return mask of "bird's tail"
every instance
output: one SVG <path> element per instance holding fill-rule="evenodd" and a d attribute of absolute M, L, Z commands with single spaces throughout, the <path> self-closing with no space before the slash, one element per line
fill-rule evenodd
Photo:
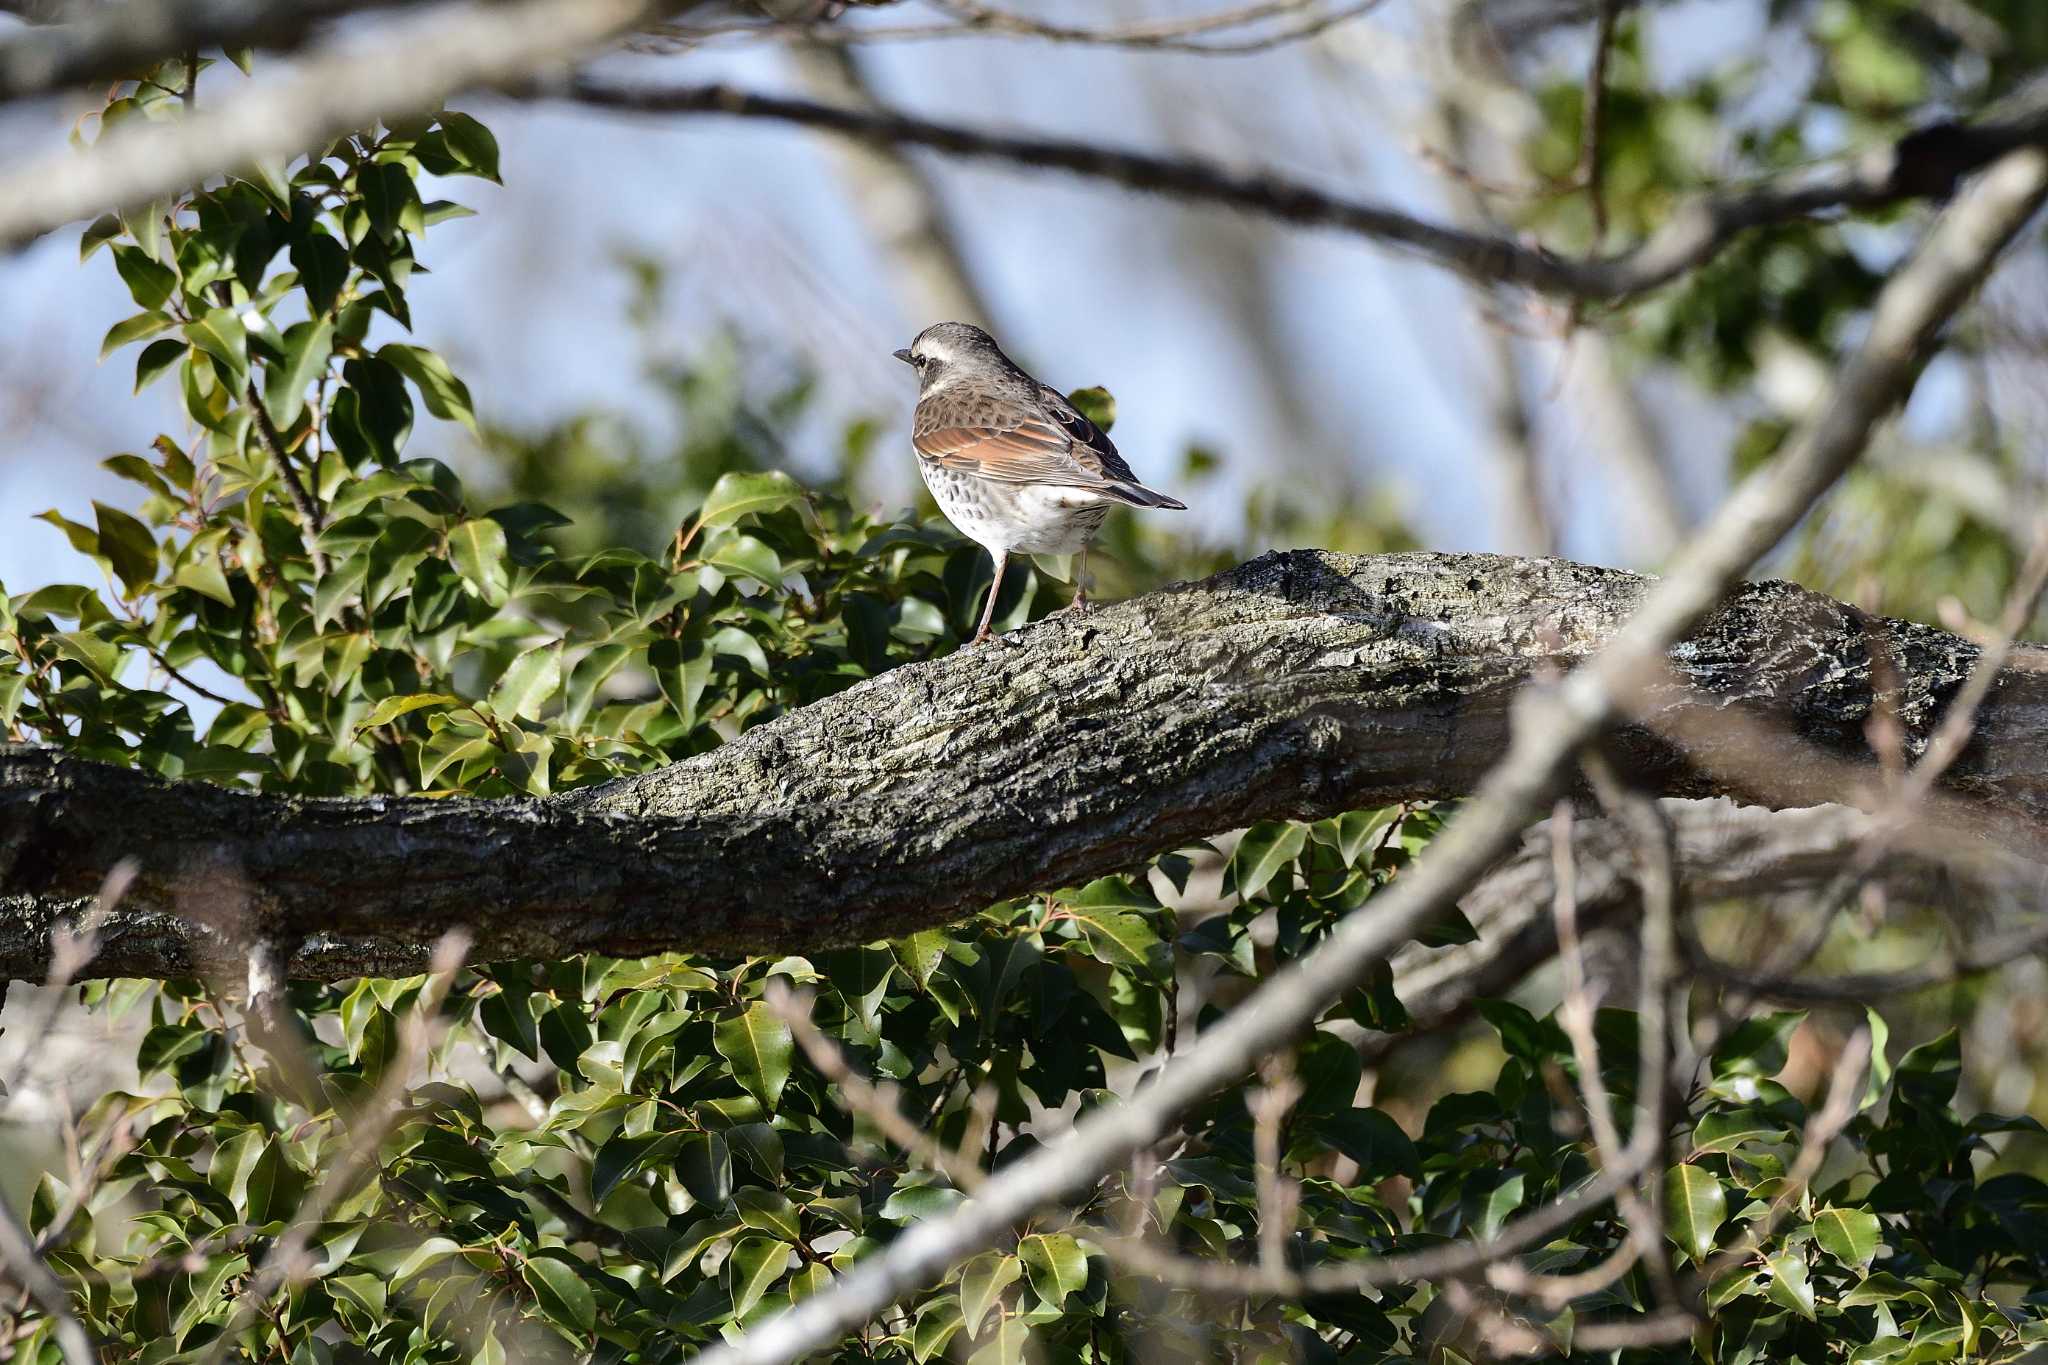
<path fill-rule="evenodd" d="M 1131 505 L 1140 507 L 1173 510 L 1186 510 L 1186 505 L 1178 500 L 1134 482 L 1119 482 L 1108 485 L 1105 491 L 1112 496 Z"/>

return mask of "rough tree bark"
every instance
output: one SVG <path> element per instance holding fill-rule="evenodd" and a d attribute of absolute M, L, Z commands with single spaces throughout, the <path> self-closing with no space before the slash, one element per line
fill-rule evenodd
<path fill-rule="evenodd" d="M 463 925 L 479 960 L 590 951 L 806 951 L 929 927 L 997 899 L 1134 866 L 1151 853 L 1260 818 L 1295 817 L 1466 793 L 1505 747 L 1509 698 L 1526 680 L 1595 651 L 1633 608 L 1650 579 L 1561 561 L 1437 554 L 1354 557 L 1306 551 L 1268 554 L 1237 569 L 1087 614 L 1044 621 L 1005 641 L 896 671 L 751 731 L 723 748 L 634 779 L 542 800 L 297 799 L 175 783 L 46 751 L 0 748 L 0 976 L 40 977 L 53 922 L 82 910 L 119 859 L 135 859 L 141 873 L 105 926 L 94 975 L 181 976 L 267 940 L 301 978 L 418 970 L 439 933 Z M 1934 628 L 1874 618 L 1783 582 L 1750 585 L 1672 656 L 1673 679 L 1642 700 L 1647 724 L 1622 733 L 1618 745 L 1638 780 L 1666 795 L 1730 795 L 1772 808 L 1860 798 L 1871 759 L 1864 733 L 1878 679 L 1915 755 L 1979 651 Z M 1977 741 L 1944 778 L 1945 803 L 1998 843 L 2026 853 L 2048 845 L 2048 650 L 2020 649 L 1979 717 Z M 1754 748 L 1760 723 L 1776 738 L 1761 762 Z"/>

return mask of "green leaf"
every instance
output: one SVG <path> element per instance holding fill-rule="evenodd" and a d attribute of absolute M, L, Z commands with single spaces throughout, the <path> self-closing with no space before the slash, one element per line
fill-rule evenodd
<path fill-rule="evenodd" d="M 1460 1206 L 1465 1224 L 1478 1239 L 1491 1239 L 1521 1205 L 1526 1179 L 1521 1171 L 1481 1170 L 1466 1176 Z"/>
<path fill-rule="evenodd" d="M 336 301 L 347 279 L 349 267 L 347 249 L 323 230 L 314 230 L 293 243 L 290 249 L 290 260 L 299 274 L 301 286 L 308 299 L 309 310 L 314 316 L 324 318 L 332 313 Z"/>
<path fill-rule="evenodd" d="M 463 738 L 457 735 L 444 735 L 421 755 L 421 786 L 432 790 L 441 775 L 452 768 L 458 776 L 470 762 L 499 753 L 498 747 L 489 736 Z"/>
<path fill-rule="evenodd" d="M 1522 1006 L 1506 1000 L 1482 999 L 1476 1002 L 1477 1011 L 1499 1034 L 1503 1048 L 1509 1055 L 1542 1067 L 1553 1059 L 1570 1058 L 1572 1045 L 1563 1030 L 1553 1019 L 1539 1019 Z"/>
<path fill-rule="evenodd" d="M 234 606 L 234 595 L 220 561 L 219 550 L 229 534 L 229 528 L 218 527 L 196 534 L 179 553 L 172 577 L 174 585 L 190 589 L 230 607 Z"/>
<path fill-rule="evenodd" d="M 779 558 L 774 550 L 756 537 L 744 534 L 728 533 L 719 536 L 705 546 L 702 557 L 704 563 L 718 568 L 733 576 L 749 578 L 771 587 L 782 582 L 783 570 Z"/>
<path fill-rule="evenodd" d="M 165 338 L 153 342 L 139 353 L 136 364 L 134 392 L 139 393 L 185 356 L 190 344 L 182 338 Z"/>
<path fill-rule="evenodd" d="M 1861 1209 L 1844 1209 L 1831 1207 L 1821 1211 L 1813 1220 L 1815 1238 L 1827 1253 L 1843 1263 L 1860 1268 L 1868 1266 L 1874 1256 L 1880 1239 L 1881 1225 L 1876 1215 Z"/>
<path fill-rule="evenodd" d="M 1808 1320 L 1815 1320 L 1815 1296 L 1809 1280 L 1807 1266 L 1797 1249 L 1766 1257 L 1765 1265 L 1771 1277 L 1766 1288 L 1766 1297 L 1779 1305 L 1793 1310 Z"/>
<path fill-rule="evenodd" d="M 139 308 L 153 311 L 162 307 L 176 288 L 177 277 L 174 271 L 136 246 L 118 245 L 112 248 L 117 269 Z"/>
<path fill-rule="evenodd" d="M 96 514 L 98 544 L 130 597 L 154 582 L 158 565 L 158 552 L 153 534 L 147 526 L 133 516 L 95 501 L 93 505 Z"/>
<path fill-rule="evenodd" d="M 1255 824 L 1246 831 L 1233 853 L 1229 866 L 1229 885 L 1242 900 L 1250 901 L 1268 886 L 1278 874 L 1299 856 L 1306 844 L 1307 830 L 1300 824 L 1266 821 Z"/>
<path fill-rule="evenodd" d="M 1867 1109 L 1881 1099 L 1892 1077 L 1892 1068 L 1887 1055 L 1889 1027 L 1884 1018 L 1874 1009 L 1866 1007 L 1866 1017 L 1871 1036 L 1869 1072 L 1863 1097 L 1859 1109 Z"/>
<path fill-rule="evenodd" d="M 1421 1159 L 1415 1144 L 1392 1117 L 1375 1108 L 1355 1108 L 1316 1117 L 1312 1122 L 1314 1133 L 1359 1166 L 1359 1183 L 1372 1184 L 1396 1174 L 1416 1179 L 1421 1176 Z"/>
<path fill-rule="evenodd" d="M 606 1141 L 592 1157 L 589 1180 L 592 1200 L 600 1205 L 626 1179 L 638 1172 L 652 1159 L 658 1159 L 664 1149 L 679 1145 L 676 1134 L 652 1132 L 634 1135 L 621 1131 Z"/>
<path fill-rule="evenodd" d="M 489 605 L 502 606 L 509 597 L 510 586 L 508 545 L 503 527 L 486 517 L 463 521 L 449 533 L 450 559 L 458 574 Z"/>
<path fill-rule="evenodd" d="M 944 959 L 948 940 L 945 934 L 938 930 L 926 930 L 902 939 L 892 940 L 889 946 L 899 964 L 921 990 L 928 987 L 933 972 Z"/>
<path fill-rule="evenodd" d="M 89 259 L 102 246 L 118 238 L 124 232 L 119 218 L 112 214 L 104 214 L 97 218 L 86 228 L 81 237 L 79 258 L 81 263 Z"/>
<path fill-rule="evenodd" d="M 1021 1365 L 1026 1360 L 1031 1338 L 1030 1325 L 1019 1317 L 1009 1317 L 1000 1321 L 991 1337 L 970 1356 L 965 1365 Z"/>
<path fill-rule="evenodd" d="M 469 391 L 441 357 L 426 348 L 390 342 L 376 352 L 377 357 L 392 365 L 414 383 L 431 414 L 444 419 L 459 421 L 476 435 L 477 427 Z"/>
<path fill-rule="evenodd" d="M 357 725 L 358 732 L 384 725 L 406 714 L 432 706 L 454 706 L 463 704 L 461 697 L 445 693 L 416 693 L 388 696 L 380 700 L 367 717 Z"/>
<path fill-rule="evenodd" d="M 694 729 L 697 722 L 697 706 L 710 679 L 713 654 L 701 641 L 683 641 L 662 636 L 652 641 L 647 649 L 647 660 L 660 690 L 681 721 L 685 730 Z"/>
<path fill-rule="evenodd" d="M 334 324 L 323 317 L 320 321 L 295 324 L 286 334 L 284 364 L 269 369 L 263 399 L 266 410 L 279 430 L 289 429 L 305 409 L 308 389 L 326 369 L 333 350 Z"/>
<path fill-rule="evenodd" d="M 734 1201 L 744 1224 L 790 1242 L 800 1241 L 801 1233 L 797 1210 L 790 1200 L 779 1191 L 750 1186 L 734 1192 Z"/>
<path fill-rule="evenodd" d="M 529 1258 L 521 1268 L 522 1278 L 532 1291 L 541 1310 L 548 1318 L 581 1334 L 588 1334 L 595 1327 L 596 1309 L 594 1295 L 579 1273 L 556 1259 L 537 1255 Z"/>
<path fill-rule="evenodd" d="M 739 1317 L 751 1310 L 782 1275 L 796 1250 L 788 1243 L 764 1237 L 751 1237 L 738 1241 L 729 1259 L 731 1294 L 734 1314 Z"/>
<path fill-rule="evenodd" d="M 1108 389 L 1098 386 L 1090 386 L 1074 390 L 1066 396 L 1073 407 L 1106 434 L 1115 424 L 1117 413 L 1115 400 Z"/>
<path fill-rule="evenodd" d="M 925 1184 L 900 1186 L 879 1209 L 877 1215 L 885 1221 L 900 1223 L 911 1223 L 945 1215 L 964 1202 L 965 1196 L 959 1191 L 946 1186 Z"/>
<path fill-rule="evenodd" d="M 913 1358 L 920 1365 L 924 1365 L 945 1351 L 946 1346 L 963 1325 L 962 1311 L 956 1298 L 928 1300 L 919 1310 L 911 1336 Z"/>
<path fill-rule="evenodd" d="M 513 660 L 488 694 L 488 703 L 497 715 L 528 720 L 538 719 L 540 710 L 559 689 L 564 675 L 561 664 L 563 645 L 556 643 L 529 650 Z"/>
<path fill-rule="evenodd" d="M 499 149 L 496 139 L 489 129 L 469 115 L 450 111 L 436 116 L 445 144 L 459 174 L 464 172 L 499 183 Z"/>
<path fill-rule="evenodd" d="M 247 378 L 249 366 L 247 333 L 239 317 L 229 308 L 214 308 L 184 326 L 184 333 L 191 342 L 222 365 L 238 391 Z"/>
<path fill-rule="evenodd" d="M 316 585 L 313 601 L 313 615 L 316 629 L 325 630 L 329 624 L 338 619 L 360 592 L 366 582 L 370 568 L 370 558 L 366 553 L 353 555 L 336 565 L 330 565 L 329 572 Z"/>
<path fill-rule="evenodd" d="M 959 1295 L 962 1325 L 970 1336 L 978 1335 L 982 1321 L 991 1306 L 995 1304 L 1004 1290 L 1023 1274 L 1023 1267 L 1017 1256 L 997 1253 L 986 1253 L 969 1262 L 961 1272 Z"/>
<path fill-rule="evenodd" d="M 879 1032 L 881 1020 L 880 1009 L 897 969 L 895 957 L 890 951 L 879 946 L 871 945 L 863 948 L 838 951 L 824 956 L 819 964 L 835 992 L 845 1001 L 848 1008 L 870 1032 Z"/>
<path fill-rule="evenodd" d="M 697 1203 L 708 1209 L 722 1208 L 732 1196 L 733 1174 L 730 1150 L 725 1138 L 717 1133 L 686 1133 L 677 1150 L 675 1166 L 676 1177 Z"/>
<path fill-rule="evenodd" d="M 1805 1011 L 1789 1011 L 1746 1019 L 1736 1027 L 1713 1053 L 1712 1068 L 1716 1078 L 1734 1075 L 1757 1077 L 1774 1076 L 1785 1067 L 1791 1036 L 1807 1016 Z"/>
<path fill-rule="evenodd" d="M 1697 1152 L 1727 1153 L 1746 1143 L 1754 1142 L 1769 1143 L 1787 1141 L 1791 1135 L 1788 1125 L 1759 1106 L 1746 1106 L 1732 1110 L 1717 1110 L 1702 1116 L 1695 1129 L 1693 1140 Z"/>
<path fill-rule="evenodd" d="M 1958 1032 L 1952 1028 L 1939 1037 L 1910 1050 L 1898 1063 L 1894 1078 L 1895 1094 L 1923 1111 L 1938 1111 L 1946 1108 L 1953 1101 L 1960 1075 L 1960 1049 Z"/>
<path fill-rule="evenodd" d="M 771 512 L 801 500 L 804 495 L 801 487 L 788 475 L 779 471 L 750 472 L 730 471 L 721 476 L 712 487 L 699 513 L 699 526 L 707 529 L 730 524 L 746 514 Z"/>
<path fill-rule="evenodd" d="M 160 312 L 150 311 L 133 316 L 113 325 L 104 336 L 99 354 L 102 361 L 114 350 L 133 341 L 160 333 L 172 325 L 172 319 Z"/>
<path fill-rule="evenodd" d="M 1085 1287 L 1088 1279 L 1087 1258 L 1076 1239 L 1068 1234 L 1030 1234 L 1019 1241 L 1018 1253 L 1034 1290 L 1042 1301 L 1055 1308 L 1064 1308 L 1068 1294 Z"/>
<path fill-rule="evenodd" d="M 1695 1263 L 1703 1261 L 1714 1249 L 1718 1230 L 1726 1215 L 1726 1198 L 1719 1181 L 1708 1171 L 1693 1165 L 1681 1165 L 1669 1169 L 1665 1179 L 1666 1231 L 1671 1240 Z"/>
<path fill-rule="evenodd" d="M 59 529 L 65 536 L 73 548 L 79 552 L 104 562 L 105 558 L 99 547 L 97 533 L 91 528 L 70 520 L 54 509 L 49 509 L 35 515 L 34 519 L 41 520 Z"/>
<path fill-rule="evenodd" d="M 740 1014 L 718 1021 L 713 1028 L 713 1045 L 732 1067 L 734 1079 L 772 1113 L 790 1076 L 794 1045 L 788 1025 L 766 1004 L 757 1002 Z"/>

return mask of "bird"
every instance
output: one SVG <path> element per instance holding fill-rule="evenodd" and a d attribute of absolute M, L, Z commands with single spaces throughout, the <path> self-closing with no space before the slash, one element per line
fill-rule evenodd
<path fill-rule="evenodd" d="M 918 373 L 919 394 L 913 414 L 912 441 L 923 480 L 949 521 L 990 553 L 995 573 L 972 645 L 987 640 L 1008 554 L 1077 554 L 1075 609 L 1086 611 L 1086 557 L 1089 546 L 1114 506 L 1186 510 L 1186 504 L 1141 484 L 1107 435 L 1060 393 L 1015 365 L 986 331 L 964 322 L 939 322 L 922 330 L 907 347 L 892 353 Z"/>

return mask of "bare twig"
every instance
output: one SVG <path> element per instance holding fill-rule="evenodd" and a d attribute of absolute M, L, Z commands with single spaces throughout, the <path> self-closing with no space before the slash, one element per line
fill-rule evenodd
<path fill-rule="evenodd" d="M 301 1204 L 294 1219 L 247 1282 L 206 1358 L 210 1365 L 234 1349 L 237 1338 L 278 1289 L 305 1273 L 304 1261 L 308 1239 L 337 1203 L 356 1189 L 359 1178 L 376 1166 L 378 1149 L 403 1112 L 413 1067 L 430 1052 L 439 1026 L 435 1017 L 468 951 L 467 937 L 457 930 L 444 936 L 437 946 L 428 981 L 419 994 L 412 1014 L 402 1023 L 398 1046 L 376 1089 L 347 1120 L 348 1142 L 340 1157 Z"/>
<path fill-rule="evenodd" d="M 942 1270 L 1000 1239 L 1017 1219 L 1092 1183 L 1162 1137 L 1183 1109 L 1243 1076 L 1256 1060 L 1277 1050 L 1396 945 L 1436 918 L 1488 870 L 1556 791 L 1573 756 L 1619 714 L 1623 701 L 1759 556 L 1789 530 L 1860 454 L 1872 428 L 1910 388 L 1929 338 L 1961 305 L 2048 193 L 2048 157 L 2030 149 L 2007 156 L 1941 216 L 1912 260 L 1896 271 L 1882 292 L 1863 344 L 1843 367 L 1830 400 L 1775 461 L 1738 489 L 1682 553 L 1608 648 L 1546 696 L 1524 696 L 1508 752 L 1427 855 L 1375 899 L 1374 913 L 1344 919 L 1319 950 L 1284 969 L 1163 1068 L 1152 1085 L 1123 1105 L 1090 1114 L 1063 1140 L 1046 1143 L 948 1215 L 922 1222 L 849 1273 L 834 1293 L 812 1297 L 700 1357 L 705 1365 L 779 1365 L 827 1347 Z"/>
<path fill-rule="evenodd" d="M 1007 162 L 1038 170 L 1061 170 L 1144 191 L 1266 214 L 1298 225 L 1343 230 L 1411 251 L 1475 280 L 1586 300 L 1622 300 L 1656 288 L 1702 264 L 1747 230 L 1839 209 L 1866 209 L 1952 189 L 1957 177 L 1983 167 L 2003 152 L 2048 139 L 2048 85 L 1994 118 L 1938 137 L 1918 134 L 1858 156 L 1700 198 L 1676 210 L 1664 226 L 1636 247 L 1610 256 L 1564 257 L 1514 239 L 1430 223 L 1384 205 L 1343 198 L 1269 174 L 1240 172 L 1208 161 L 1165 157 L 1074 140 L 994 133 L 892 112 L 860 110 L 712 85 L 653 86 L 582 77 L 567 84 L 566 95 L 587 105 L 640 114 L 706 114 L 794 123 L 882 144 L 921 146 L 958 156 Z M 0 240 L 6 239 L 6 218 L 0 215 Z"/>
<path fill-rule="evenodd" d="M 1283 1273 L 1287 1264 L 1286 1249 L 1293 1232 L 1300 1199 L 1298 1187 L 1281 1170 L 1284 1152 L 1283 1131 L 1286 1115 L 1301 1096 L 1302 1088 L 1285 1054 L 1274 1061 L 1270 1080 L 1247 1096 L 1246 1105 L 1254 1121 L 1254 1161 L 1257 1186 L 1259 1249 L 1260 1263 L 1269 1274 Z"/>
<path fill-rule="evenodd" d="M 303 42 L 317 25 L 357 12 L 423 2 L 419 0 L 126 0 L 122 3 L 73 6 L 65 22 L 26 29 L 0 43 L 0 103 L 64 88 L 132 78 L 141 68 L 202 48 L 243 47 L 292 48 Z"/>
<path fill-rule="evenodd" d="M 706 25 L 668 24 L 654 30 L 671 43 L 694 44 L 720 39 L 790 38 L 839 45 L 980 37 L 1027 38 L 1066 44 L 1210 55 L 1247 55 L 1312 38 L 1379 7 L 1385 0 L 1359 0 L 1325 9 L 1312 0 L 1272 0 L 1183 19 L 1136 22 L 1107 28 L 1061 24 L 964 0 L 934 0 L 938 7 L 955 16 L 952 23 L 873 25 L 790 23 Z M 1237 38 L 1205 38 L 1212 34 L 1293 16 L 1293 22 L 1274 25 L 1255 35 Z"/>
<path fill-rule="evenodd" d="M 1291 1297 L 1352 1292 L 1423 1280 L 1436 1280 L 1478 1271 L 1545 1239 L 1610 1200 L 1625 1183 L 1642 1172 L 1631 1167 L 1633 1153 L 1620 1164 L 1604 1170 L 1570 1194 L 1507 1222 L 1490 1238 L 1441 1245 L 1364 1260 L 1350 1260 L 1296 1269 L 1265 1264 L 1245 1265 L 1184 1256 L 1139 1239 L 1096 1233 L 1090 1235 L 1108 1254 L 1131 1269 L 1177 1287 L 1237 1296 L 1278 1295 Z"/>
<path fill-rule="evenodd" d="M 75 925 L 53 927 L 41 1009 L 35 1020 L 20 1033 L 21 1046 L 13 1068 L 0 1078 L 0 1109 L 11 1101 L 31 1060 L 38 1055 L 66 1002 L 65 988 L 91 965 L 100 948 L 100 929 L 134 883 L 141 870 L 136 860 L 123 858 L 107 873 L 90 907 Z"/>
<path fill-rule="evenodd" d="M 366 51 L 316 52 L 287 80 L 240 88 L 189 119 L 161 125 L 135 120 L 104 134 L 88 152 L 61 151 L 16 164 L 0 177 L 0 248 L 17 246 L 64 223 L 186 191 L 210 176 L 262 161 L 292 158 L 350 131 L 423 112 L 463 89 L 532 80 L 627 30 L 660 9 L 659 0 L 510 0 L 503 4 L 463 3 L 445 5 L 398 25 Z"/>
<path fill-rule="evenodd" d="M 53 1332 L 67 1365 L 97 1365 L 98 1357 L 92 1339 L 72 1312 L 66 1291 L 41 1257 L 40 1250 L 5 1194 L 0 1191 L 0 1264 L 28 1293 L 51 1322 Z M 43 1011 L 24 1034 L 20 1063 L 38 1052 L 64 1002 L 64 987 L 91 961 L 97 950 L 97 928 L 137 876 L 138 866 L 124 860 L 108 875 L 90 913 L 76 929 L 55 931 Z M 0 1096 L 11 1099 L 19 1082 L 19 1070 L 0 1085 Z M 75 1183 L 74 1195 L 81 1199 L 88 1183 L 82 1179 Z M 67 1225 L 74 1214 L 66 1212 L 52 1227 Z"/>
<path fill-rule="evenodd" d="M 21 1284 L 52 1324 L 53 1333 L 67 1365 L 98 1365 L 99 1358 L 93 1340 L 71 1310 L 68 1295 L 51 1270 L 36 1253 L 33 1242 L 9 1200 L 0 1193 L 0 1261 L 8 1274 Z"/>
<path fill-rule="evenodd" d="M 965 1152 L 952 1149 L 934 1139 L 904 1116 L 893 1084 L 873 1085 L 851 1068 L 837 1046 L 818 1029 L 811 1016 L 813 1001 L 790 990 L 779 978 L 771 979 L 765 1001 L 789 1027 L 809 1061 L 836 1089 L 844 1108 L 867 1120 L 890 1141 L 948 1177 L 958 1189 L 970 1192 L 982 1186 L 984 1173 Z"/>
<path fill-rule="evenodd" d="M 1621 5 L 1619 0 L 1600 0 L 1594 38 L 1594 50 L 1584 88 L 1579 178 L 1585 188 L 1593 227 L 1593 240 L 1596 247 L 1605 237 L 1608 225 L 1603 172 L 1603 144 L 1607 95 L 1607 72 Z"/>

